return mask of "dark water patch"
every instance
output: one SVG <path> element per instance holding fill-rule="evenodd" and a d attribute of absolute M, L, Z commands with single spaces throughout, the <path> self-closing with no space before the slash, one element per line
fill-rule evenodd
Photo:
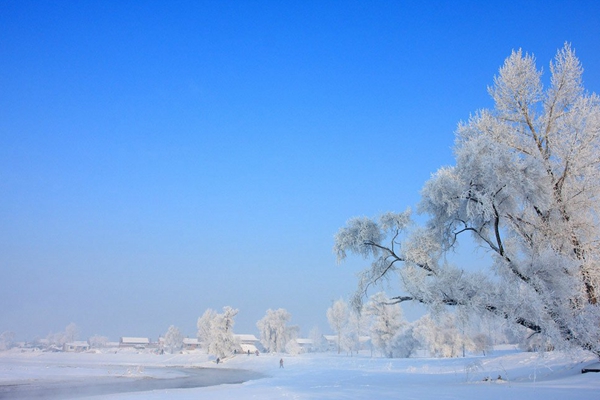
<path fill-rule="evenodd" d="M 14 384 L 0 385 L 0 399 L 20 400 L 25 399 L 36 399 L 57 400 L 79 398 L 88 396 L 170 389 L 185 389 L 226 384 L 239 384 L 251 380 L 262 378 L 266 375 L 251 371 L 235 369 L 187 368 L 185 369 L 177 369 L 178 372 L 184 372 L 185 376 L 173 378 L 136 378 L 114 377 L 96 377 L 56 381 L 40 381 Z"/>

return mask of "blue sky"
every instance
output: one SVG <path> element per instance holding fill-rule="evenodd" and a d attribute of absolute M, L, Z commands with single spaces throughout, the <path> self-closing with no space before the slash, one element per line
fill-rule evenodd
<path fill-rule="evenodd" d="M 43 337 L 75 321 L 83 338 L 99 333 L 117 341 L 119 336 L 157 336 L 173 324 L 193 337 L 197 318 L 208 308 L 219 310 L 228 305 L 239 309 L 235 331 L 255 333 L 255 324 L 269 308 L 286 308 L 305 334 L 315 325 L 328 332 L 325 313 L 332 301 L 353 291 L 361 260 L 338 266 L 332 253 L 333 235 L 350 217 L 402 210 L 417 203 L 421 186 L 438 167 L 451 164 L 455 125 L 478 109 L 493 106 L 485 90 L 513 48 L 535 53 L 539 65 L 548 71 L 548 63 L 564 42 L 571 42 L 585 69 L 584 82 L 589 91 L 600 92 L 600 8 L 595 1 L 483 1 L 288 1 L 63 2 L 1 0 L 0 5 L 0 303 L 0 331 L 13 330 L 21 340 Z"/>

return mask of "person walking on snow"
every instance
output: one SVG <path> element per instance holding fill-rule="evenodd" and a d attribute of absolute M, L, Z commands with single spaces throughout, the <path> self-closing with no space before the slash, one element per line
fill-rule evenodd
<path fill-rule="evenodd" d="M 284 364 L 283 366 L 284 362 L 282 358 L 280 360 L 280 368 L 284 368 Z"/>

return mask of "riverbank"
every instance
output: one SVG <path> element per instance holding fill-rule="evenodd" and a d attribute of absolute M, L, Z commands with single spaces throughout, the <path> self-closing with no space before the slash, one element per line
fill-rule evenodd
<path fill-rule="evenodd" d="M 16 351 L 0 353 L 0 399 L 43 399 L 52 400 L 75 399 L 95 395 L 112 395 L 124 393 L 158 391 L 172 389 L 187 389 L 217 385 L 238 384 L 267 376 L 259 372 L 235 368 L 228 368 L 223 364 L 218 365 L 208 356 L 199 352 L 172 355 L 168 354 L 159 355 L 131 350 L 103 353 L 54 353 L 26 351 Z"/>
<path fill-rule="evenodd" d="M 165 367 L 159 368 L 155 367 L 150 369 L 164 376 L 159 378 L 144 376 L 131 377 L 107 376 L 90 376 L 66 379 L 40 379 L 0 384 L 0 399 L 22 400 L 35 399 L 60 400 L 77 399 L 88 396 L 113 395 L 128 393 L 163 391 L 171 389 L 190 389 L 217 385 L 234 384 L 240 384 L 255 379 L 266 377 L 258 372 L 235 369 L 199 368 L 179 368 Z M 175 374 L 180 376 L 165 378 L 165 374 Z"/>
<path fill-rule="evenodd" d="M 312 399 L 344 398 L 357 400 L 410 398 L 443 400 L 448 399 L 498 399 L 529 400 L 533 398 L 556 399 L 595 398 L 600 390 L 600 373 L 581 374 L 581 369 L 595 362 L 596 358 L 588 353 L 566 354 L 558 352 L 538 353 L 525 353 L 511 348 L 488 355 L 448 359 L 419 358 L 389 359 L 363 355 L 351 357 L 329 353 L 321 354 L 306 354 L 294 357 L 280 354 L 239 355 L 217 365 L 211 358 L 199 352 L 194 354 L 160 355 L 138 353 L 94 354 L 44 353 L 36 354 L 12 354 L 0 353 L 0 386 L 7 386 L 17 381 L 21 384 L 52 383 L 58 388 L 72 390 L 68 382 L 79 381 L 94 385 L 105 382 L 128 381 L 170 381 L 178 383 L 174 387 L 142 388 L 138 391 L 111 393 L 97 393 L 93 400 L 209 400 L 279 399 L 283 398 Z M 176 380 L 204 367 L 216 371 L 239 370 L 259 374 L 265 378 L 248 380 L 240 384 L 221 384 L 189 388 L 181 385 Z M 85 394 L 73 392 L 73 398 L 85 399 Z M 280 368 L 279 361 L 283 357 L 285 368 Z"/>

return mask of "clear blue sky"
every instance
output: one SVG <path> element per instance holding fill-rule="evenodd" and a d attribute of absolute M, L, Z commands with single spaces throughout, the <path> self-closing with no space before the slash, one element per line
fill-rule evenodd
<path fill-rule="evenodd" d="M 600 92 L 600 5 L 595 1 L 175 1 L 161 2 L 0 0 L 0 331 L 13 330 L 19 339 L 42 338 L 74 321 L 81 329 L 82 339 L 97 333 L 117 340 L 119 336 L 157 336 L 173 324 L 193 337 L 197 318 L 208 308 L 238 307 L 237 333 L 256 333 L 255 323 L 270 308 L 286 308 L 305 334 L 315 325 L 328 332 L 325 313 L 332 301 L 354 291 L 359 261 L 337 266 L 332 252 L 333 236 L 349 217 L 402 210 L 417 203 L 421 186 L 437 168 L 451 163 L 455 125 L 480 108 L 492 106 L 486 88 L 511 50 L 521 48 L 536 55 L 539 64 L 548 72 L 548 63 L 565 41 L 571 42 L 585 68 L 584 81 L 588 91 Z"/>

